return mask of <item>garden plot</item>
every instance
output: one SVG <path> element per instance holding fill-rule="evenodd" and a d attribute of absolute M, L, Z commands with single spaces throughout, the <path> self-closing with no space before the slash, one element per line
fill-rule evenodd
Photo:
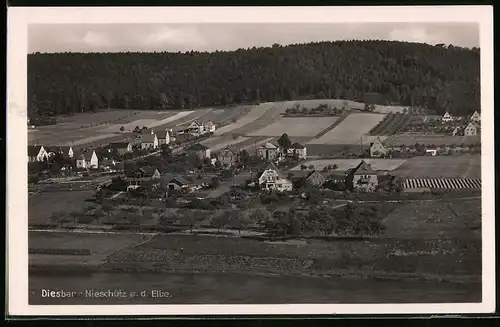
<path fill-rule="evenodd" d="M 390 106 L 380 105 L 376 105 L 374 111 L 374 112 L 387 114 L 390 113 L 404 113 L 408 110 L 408 106 Z"/>
<path fill-rule="evenodd" d="M 304 162 L 297 166 L 291 169 L 294 170 L 301 170 L 301 165 L 307 165 L 305 166 L 313 165 L 316 170 L 321 170 L 325 167 L 329 165 L 337 165 L 337 171 L 346 171 L 351 168 L 353 168 L 360 164 L 362 160 L 371 165 L 374 170 L 379 171 L 392 171 L 404 164 L 407 161 L 403 159 L 334 159 L 328 160 L 311 160 Z"/>
<path fill-rule="evenodd" d="M 337 117 L 319 117 L 309 118 L 303 117 L 305 118 L 283 118 L 274 123 L 265 127 L 264 128 L 250 134 L 250 136 L 280 136 L 284 133 L 287 133 L 291 137 L 313 137 L 323 130 L 327 128 L 337 120 Z"/>
<path fill-rule="evenodd" d="M 362 142 L 362 137 L 367 134 L 370 130 L 384 118 L 384 115 L 380 114 L 366 113 L 353 113 L 344 119 L 341 124 L 335 127 L 335 128 L 318 139 L 311 141 L 311 143 L 320 144 L 354 144 Z"/>

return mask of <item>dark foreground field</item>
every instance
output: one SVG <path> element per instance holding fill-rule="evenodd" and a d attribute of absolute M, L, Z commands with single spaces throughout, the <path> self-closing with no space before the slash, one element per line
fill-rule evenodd
<path fill-rule="evenodd" d="M 329 302 L 333 303 L 436 302 L 481 302 L 481 219 L 480 200 L 442 200 L 427 202 L 398 204 L 385 218 L 386 232 L 378 238 L 361 240 L 345 239 L 297 239 L 285 242 L 260 241 L 241 238 L 191 235 L 115 234 L 99 234 L 30 232 L 29 240 L 30 252 L 30 304 L 73 303 L 77 304 L 120 303 L 310 303 Z M 148 297 L 97 299 L 85 298 L 84 294 L 87 289 L 106 290 L 121 290 L 127 293 L 145 291 L 149 293 L 154 289 L 162 290 L 171 296 L 158 298 Z M 42 289 L 60 289 L 77 292 L 74 299 L 49 299 L 40 297 Z M 76 255 L 68 250 L 81 252 Z"/>
<path fill-rule="evenodd" d="M 416 282 L 369 280 L 347 280 L 339 278 L 288 277 L 276 276 L 271 277 L 222 274 L 161 274 L 157 273 L 127 274 L 99 273 L 101 274 L 63 277 L 34 275 L 30 277 L 30 292 L 29 301 L 31 305 L 54 304 L 64 305 L 73 304 L 224 304 L 269 304 L 292 303 L 412 303 L 481 302 L 481 283 L 460 284 L 433 282 Z M 98 299 L 85 296 L 85 291 L 90 289 L 99 290 L 122 290 L 127 297 Z M 41 297 L 41 288 L 78 292 L 76 298 L 50 299 Z M 163 297 L 154 297 L 153 290 L 163 290 Z M 136 297 L 130 297 L 131 292 L 136 293 Z M 140 293 L 146 291 L 143 298 Z"/>

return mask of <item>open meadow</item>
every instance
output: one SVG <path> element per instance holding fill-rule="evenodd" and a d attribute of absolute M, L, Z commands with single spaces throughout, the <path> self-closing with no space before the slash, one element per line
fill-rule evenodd
<path fill-rule="evenodd" d="M 476 136 L 462 136 L 440 135 L 397 135 L 395 136 L 391 136 L 386 139 L 386 144 L 394 146 L 414 146 L 415 144 L 439 146 L 448 146 L 473 145 L 480 145 L 480 138 Z"/>
<path fill-rule="evenodd" d="M 481 155 L 460 155 L 458 156 L 431 156 L 415 157 L 407 159 L 405 163 L 392 172 L 394 175 L 405 177 L 418 177 L 422 178 L 427 177 L 432 177 L 436 178 L 443 177 L 458 177 L 480 179 L 481 177 Z"/>
<path fill-rule="evenodd" d="M 315 139 L 309 142 L 315 144 L 359 144 L 364 136 L 376 125 L 384 118 L 384 115 L 371 113 L 353 113 L 346 117 L 342 122 L 342 123 L 318 139 Z M 370 140 L 366 137 L 368 144 Z"/>
<path fill-rule="evenodd" d="M 334 123 L 337 119 L 337 117 L 301 117 L 299 118 L 283 118 L 261 129 L 249 134 L 251 136 L 274 136 L 278 137 L 285 133 L 290 137 L 313 137 Z"/>

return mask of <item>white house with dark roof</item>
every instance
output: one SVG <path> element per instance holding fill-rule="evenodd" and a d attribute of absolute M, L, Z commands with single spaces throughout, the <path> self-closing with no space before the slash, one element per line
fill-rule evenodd
<path fill-rule="evenodd" d="M 281 152 L 279 146 L 276 145 L 270 142 L 267 142 L 257 148 L 257 154 L 261 159 L 271 161 L 275 161 L 280 159 L 281 157 Z"/>
<path fill-rule="evenodd" d="M 111 142 L 108 147 L 110 151 L 117 151 L 120 155 L 124 155 L 125 153 L 132 152 L 132 144 L 129 142 Z"/>
<path fill-rule="evenodd" d="M 157 135 L 153 133 L 154 134 L 146 134 L 142 135 L 141 140 L 141 149 L 154 149 L 158 148 L 158 144 L 159 144 L 158 140 Z"/>
<path fill-rule="evenodd" d="M 273 190 L 280 192 L 287 191 L 292 191 L 293 186 L 291 181 L 283 177 L 281 173 L 274 163 L 270 163 L 266 169 L 260 173 L 258 180 L 259 186 L 260 184 L 261 189 L 270 191 Z"/>
<path fill-rule="evenodd" d="M 204 123 L 204 133 L 211 133 L 215 132 L 216 129 L 216 125 L 212 121 L 208 121 Z"/>
<path fill-rule="evenodd" d="M 299 160 L 308 158 L 307 157 L 307 150 L 305 146 L 301 144 L 296 142 L 297 143 L 293 143 L 289 149 L 287 149 L 287 156 L 297 156 L 297 157 Z"/>
<path fill-rule="evenodd" d="M 65 157 L 69 158 L 73 158 L 74 156 L 74 152 L 72 147 L 70 146 L 49 146 L 51 147 L 47 147 L 46 150 L 49 156 L 53 156 L 57 154 L 59 154 Z"/>
<path fill-rule="evenodd" d="M 442 116 L 441 121 L 444 122 L 450 122 L 454 120 L 454 117 L 448 112 L 447 112 Z"/>
<path fill-rule="evenodd" d="M 43 161 L 48 158 L 48 154 L 45 148 L 41 145 L 31 145 L 33 146 L 28 146 L 28 161 L 31 162 L 39 162 Z"/>
<path fill-rule="evenodd" d="M 480 123 L 479 122 L 481 121 L 481 117 L 478 111 L 476 111 L 471 115 L 470 120 L 472 122 Z"/>
<path fill-rule="evenodd" d="M 387 151 L 387 149 L 384 144 L 382 140 L 378 137 L 377 136 L 370 144 L 370 157 L 383 157 L 386 155 Z"/>
<path fill-rule="evenodd" d="M 480 134 L 480 126 L 476 123 L 471 122 L 471 123 L 468 124 L 464 131 L 464 136 L 479 136 Z"/>
<path fill-rule="evenodd" d="M 77 156 L 76 163 L 77 168 L 83 168 L 88 169 L 92 168 L 97 169 L 99 166 L 99 160 L 95 150 L 86 150 L 81 154 Z"/>
<path fill-rule="evenodd" d="M 164 145 L 169 145 L 171 141 L 170 136 L 170 131 L 171 130 L 167 129 L 163 131 L 158 131 L 160 132 L 156 133 L 158 140 L 158 145 L 160 146 L 166 144 Z"/>
<path fill-rule="evenodd" d="M 355 168 L 349 169 L 346 173 L 346 187 L 350 190 L 356 190 L 373 191 L 378 184 L 378 175 L 376 171 L 370 165 L 363 160 Z"/>

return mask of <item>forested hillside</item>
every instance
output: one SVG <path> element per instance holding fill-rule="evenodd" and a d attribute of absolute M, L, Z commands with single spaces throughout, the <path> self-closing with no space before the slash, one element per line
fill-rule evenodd
<path fill-rule="evenodd" d="M 262 48 L 242 49 L 230 52 L 148 53 L 80 53 L 28 54 L 28 98 L 30 118 L 89 111 L 103 108 L 144 109 L 176 109 L 259 101 L 273 101 L 315 98 L 337 98 L 362 100 L 365 94 L 371 92 L 381 93 L 387 101 L 397 102 L 403 105 L 419 105 L 442 112 L 448 110 L 454 114 L 466 114 L 480 109 L 480 68 L 479 49 L 470 49 L 401 42 L 377 41 L 337 41 Z"/>

